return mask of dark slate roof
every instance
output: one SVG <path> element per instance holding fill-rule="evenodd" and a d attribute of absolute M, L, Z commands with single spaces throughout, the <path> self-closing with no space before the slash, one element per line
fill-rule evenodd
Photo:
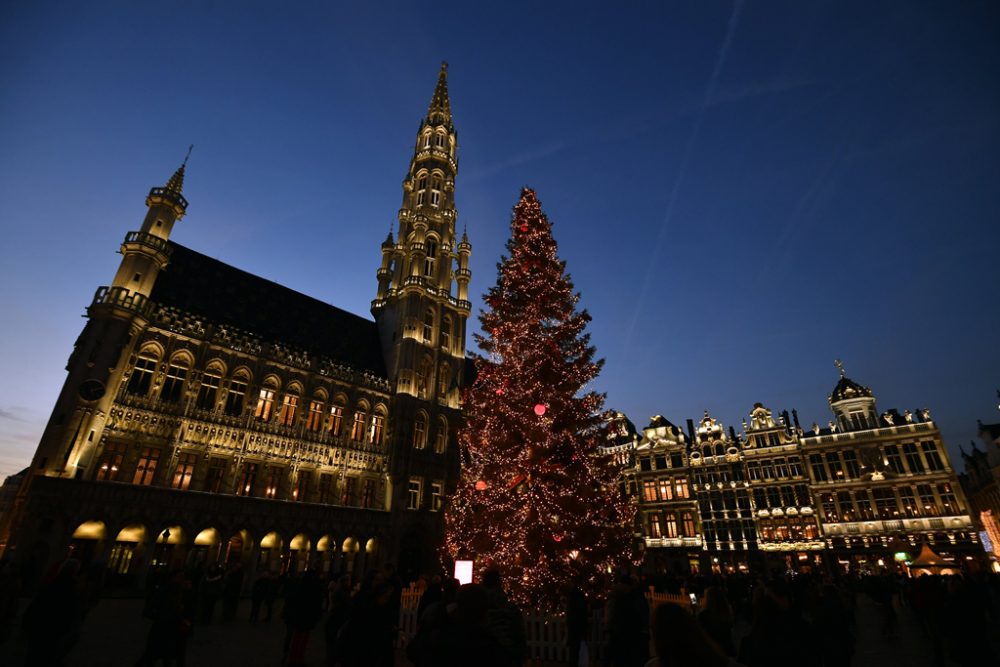
<path fill-rule="evenodd" d="M 280 343 L 326 357 L 359 370 L 371 371 L 381 377 L 387 377 L 376 323 L 273 282 L 241 270 L 170 241 L 172 252 L 169 266 L 157 276 L 151 298 L 154 302 L 196 314 L 214 323 L 234 327 L 268 341 Z"/>
<path fill-rule="evenodd" d="M 867 387 L 855 382 L 846 376 L 842 376 L 833 391 L 829 398 L 829 402 L 833 403 L 842 400 L 859 396 L 872 397 L 873 395 L 871 389 Z"/>

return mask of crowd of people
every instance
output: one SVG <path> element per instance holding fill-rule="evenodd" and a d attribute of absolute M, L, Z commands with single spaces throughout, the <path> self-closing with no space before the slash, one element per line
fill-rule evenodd
<path fill-rule="evenodd" d="M 890 642 L 899 632 L 898 608 L 917 620 L 930 648 L 929 660 L 934 666 L 1000 664 L 991 636 L 1000 622 L 1000 576 L 986 573 L 910 578 L 891 574 L 837 577 L 801 573 L 758 578 L 747 574 L 641 578 L 624 572 L 602 599 L 588 599 L 578 588 L 567 587 L 562 598 L 568 666 L 661 667 L 700 665 L 711 667 L 780 667 L 784 665 L 851 666 L 857 632 L 856 609 L 859 596 L 866 596 L 878 613 L 878 632 Z M 153 569 L 147 577 L 142 613 L 150 625 L 143 649 L 134 665 L 185 665 L 188 641 L 196 626 L 237 621 L 242 594 L 249 593 L 248 623 L 270 623 L 275 615 L 283 624 L 282 665 L 303 666 L 310 641 L 322 641 L 326 667 L 393 667 L 399 644 L 414 667 L 449 667 L 463 665 L 518 667 L 530 658 L 523 612 L 508 598 L 499 571 L 485 570 L 478 583 L 462 585 L 448 576 L 427 577 L 416 610 L 416 633 L 400 642 L 401 580 L 390 565 L 356 579 L 345 573 L 322 576 L 311 568 L 297 574 L 261 572 L 248 582 L 241 564 L 227 568 Z M 26 643 L 26 665 L 61 666 L 77 641 L 84 621 L 100 597 L 105 582 L 102 569 L 70 558 L 47 575 L 19 616 L 22 583 L 13 563 L 0 563 L 0 645 L 17 637 Z M 646 594 L 651 589 L 692 600 L 692 604 L 660 604 L 651 609 Z"/>

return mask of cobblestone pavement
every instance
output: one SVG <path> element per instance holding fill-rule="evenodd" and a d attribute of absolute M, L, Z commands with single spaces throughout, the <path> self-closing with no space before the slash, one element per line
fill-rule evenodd
<path fill-rule="evenodd" d="M 196 627 L 188 648 L 188 667 L 238 665 L 242 667 L 276 667 L 280 666 L 284 626 L 276 616 L 270 623 L 248 621 L 249 603 L 243 600 L 236 621 Z M 142 602 L 134 599 L 103 599 L 86 619 L 80 641 L 67 660 L 69 667 L 113 667 L 133 665 L 142 652 L 149 622 L 141 616 Z M 921 633 L 916 619 L 908 608 L 897 609 L 899 622 L 895 637 L 887 638 L 882 636 L 878 609 L 865 596 L 859 596 L 857 612 L 857 648 L 852 667 L 889 667 L 895 664 L 904 664 L 908 667 L 934 667 L 931 644 Z M 0 647 L 0 665 L 14 667 L 24 664 L 24 645 L 13 639 Z M 323 666 L 324 648 L 322 633 L 319 629 L 311 638 L 307 651 L 308 664 L 315 667 Z M 410 667 L 404 656 L 397 655 L 397 667 Z"/>

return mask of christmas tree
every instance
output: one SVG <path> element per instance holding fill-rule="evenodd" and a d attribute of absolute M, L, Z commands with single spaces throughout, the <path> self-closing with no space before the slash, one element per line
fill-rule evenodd
<path fill-rule="evenodd" d="M 602 368 L 585 328 L 591 316 L 576 308 L 579 298 L 558 254 L 550 225 L 533 190 L 525 188 L 514 208 L 506 256 L 500 259 L 498 280 L 485 297 L 487 308 L 479 314 L 484 334 L 474 336 L 484 356 L 475 357 L 477 379 L 464 396 L 464 426 L 459 435 L 463 473 L 446 513 L 446 548 L 451 558 L 475 560 L 477 570 L 498 568 L 513 599 L 530 608 L 552 609 L 567 583 L 592 592 L 606 592 L 612 574 L 632 555 L 633 506 L 619 490 L 619 468 L 599 449 L 606 436 L 602 395 L 587 389 Z"/>

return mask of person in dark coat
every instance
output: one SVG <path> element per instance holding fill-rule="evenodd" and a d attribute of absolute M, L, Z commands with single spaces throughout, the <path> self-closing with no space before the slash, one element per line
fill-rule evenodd
<path fill-rule="evenodd" d="M 251 608 L 249 620 L 253 622 L 259 620 L 260 608 L 267 595 L 267 591 L 270 586 L 271 576 L 269 572 L 263 572 L 255 581 L 251 589 Z"/>
<path fill-rule="evenodd" d="M 341 630 L 347 621 L 350 613 L 352 600 L 350 575 L 345 574 L 337 578 L 328 593 L 328 614 L 325 625 L 325 636 L 327 660 L 327 664 L 331 667 L 339 663 L 338 637 Z"/>
<path fill-rule="evenodd" d="M 608 647 L 611 667 L 641 667 L 648 659 L 649 627 L 649 608 L 645 598 L 634 579 L 628 573 L 621 575 L 618 583 L 614 586 L 608 600 L 607 619 L 609 642 Z"/>
<path fill-rule="evenodd" d="M 394 648 L 393 643 L 396 623 L 391 610 L 393 589 L 392 585 L 383 581 L 365 582 L 353 600 L 347 620 L 339 632 L 339 639 L 337 648 L 343 667 L 392 667 L 394 660 Z"/>
<path fill-rule="evenodd" d="M 137 663 L 137 667 L 152 665 L 161 660 L 164 665 L 172 665 L 183 666 L 185 662 L 187 642 L 192 630 L 193 620 L 193 604 L 192 585 L 181 570 L 177 570 L 159 584 L 152 593 L 148 614 L 152 620 L 145 647 L 142 655 Z"/>
<path fill-rule="evenodd" d="M 225 576 L 223 588 L 223 619 L 228 622 L 234 620 L 236 613 L 242 588 L 244 573 L 242 563 L 237 562 L 231 570 Z"/>
<path fill-rule="evenodd" d="M 466 667 L 473 664 L 479 667 L 507 667 L 509 660 L 499 643 L 485 626 L 489 602 L 489 594 L 483 586 L 476 584 L 466 584 L 459 588 L 454 604 L 440 602 L 430 605 L 421 619 L 416 635 L 407 647 L 407 656 L 416 667 Z"/>
<path fill-rule="evenodd" d="M 645 667 L 730 667 L 730 660 L 705 632 L 692 614 L 678 605 L 671 603 L 663 603 L 657 606 L 653 614 L 652 637 L 656 657 L 647 663 Z"/>
<path fill-rule="evenodd" d="M 201 624 L 210 624 L 213 619 L 216 604 L 222 593 L 224 571 L 221 564 L 216 563 L 207 570 L 204 577 L 201 582 L 199 591 L 200 607 L 198 619 Z"/>
<path fill-rule="evenodd" d="M 580 659 L 580 653 L 581 643 L 587 641 L 587 634 L 589 619 L 589 613 L 587 599 L 578 586 L 568 586 L 565 594 L 567 634 L 567 642 L 569 653 L 569 667 L 578 667 Z"/>
<path fill-rule="evenodd" d="M 801 614 L 794 605 L 794 599 L 788 585 L 780 579 L 765 585 L 758 586 L 754 593 L 752 630 L 741 642 L 738 661 L 750 667 L 809 667 L 821 665 L 823 657 L 816 649 L 819 642 L 812 625 L 804 620 Z"/>
<path fill-rule="evenodd" d="M 735 656 L 736 652 L 733 637 L 734 620 L 731 608 L 723 590 L 715 585 L 707 589 L 705 593 L 705 608 L 698 613 L 697 619 L 699 624 L 710 638 L 724 651 L 727 656 Z"/>
<path fill-rule="evenodd" d="M 487 593 L 487 611 L 484 625 L 497 641 L 502 649 L 509 667 L 520 667 L 527 655 L 527 645 L 522 611 L 509 600 L 502 586 L 501 576 L 498 570 L 490 569 L 483 573 L 482 584 Z"/>
<path fill-rule="evenodd" d="M 324 591 L 316 571 L 310 570 L 304 574 L 299 582 L 290 590 L 284 606 L 284 615 L 289 634 L 286 652 L 286 666 L 291 667 L 302 667 L 305 663 L 305 651 L 311 631 L 316 627 L 322 617 L 323 607 Z"/>

